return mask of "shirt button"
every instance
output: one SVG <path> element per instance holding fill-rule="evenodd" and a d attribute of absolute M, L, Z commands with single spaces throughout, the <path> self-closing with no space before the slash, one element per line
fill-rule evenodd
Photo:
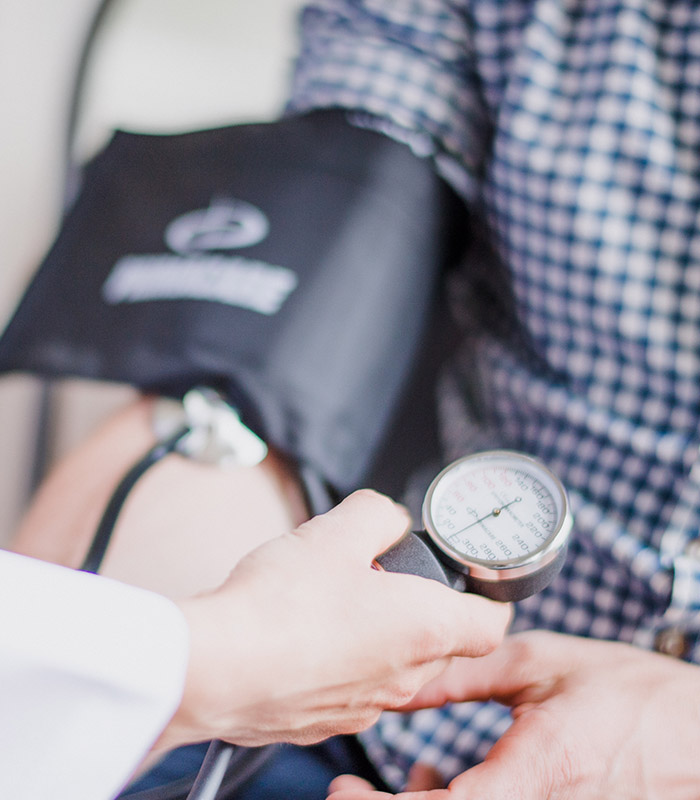
<path fill-rule="evenodd" d="M 692 558 L 700 561 L 700 538 L 696 538 L 688 542 L 685 551 L 686 555 Z"/>
<path fill-rule="evenodd" d="M 686 655 L 688 648 L 688 642 L 686 637 L 682 631 L 676 628 L 668 628 L 658 633 L 655 640 L 654 649 L 659 653 L 677 658 L 681 658 Z"/>

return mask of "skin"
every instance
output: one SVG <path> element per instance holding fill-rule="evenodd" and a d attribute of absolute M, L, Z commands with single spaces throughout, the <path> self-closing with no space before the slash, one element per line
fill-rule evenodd
<path fill-rule="evenodd" d="M 178 601 L 191 630 L 191 651 L 187 681 L 180 708 L 157 744 L 158 751 L 181 744 L 216 738 L 250 746 L 279 741 L 307 744 L 335 734 L 356 732 L 373 724 L 382 709 L 400 707 L 455 656 L 479 657 L 500 643 L 510 619 L 508 606 L 456 593 L 436 582 L 413 577 L 374 570 L 371 562 L 405 533 L 410 521 L 405 509 L 371 490 L 356 492 L 327 514 L 304 523 L 307 513 L 291 467 L 274 451 L 259 466 L 227 470 L 195 463 L 176 455 L 169 456 L 142 476 L 121 512 L 101 573 L 166 595 Z M 154 443 L 150 425 L 151 401 L 143 398 L 110 419 L 53 470 L 37 494 L 12 547 L 19 552 L 74 567 L 81 563 L 106 503 L 125 471 Z"/>
<path fill-rule="evenodd" d="M 326 515 L 317 517 L 287 535 L 263 545 L 244 558 L 221 589 L 181 604 L 193 632 L 191 672 L 182 712 L 176 716 L 162 743 L 169 745 L 213 736 L 252 746 L 280 740 L 308 744 L 336 734 L 357 732 L 374 723 L 383 709 L 402 706 L 454 656 L 480 657 L 499 644 L 509 619 L 508 607 L 479 598 L 459 594 L 435 582 L 412 576 L 388 573 L 372 568 L 372 560 L 406 530 L 407 514 L 385 497 L 364 489 L 355 493 Z"/>
<path fill-rule="evenodd" d="M 484 762 L 454 778 L 445 789 L 436 777 L 395 797 L 419 800 L 608 800 L 696 800 L 700 795 L 700 673 L 696 666 L 619 643 L 595 641 L 546 632 L 529 632 L 508 637 L 502 646 L 485 658 L 469 662 L 457 660 L 406 706 L 411 709 L 440 705 L 446 702 L 493 699 L 511 707 L 513 725 L 494 746 Z M 331 800 L 375 800 L 393 796 L 373 791 L 364 781 L 344 775 L 331 785 Z"/>
<path fill-rule="evenodd" d="M 293 529 L 307 518 L 307 512 L 291 468 L 280 455 L 272 451 L 259 466 L 222 469 L 171 454 L 146 472 L 135 485 L 119 515 L 110 546 L 100 570 L 101 574 L 158 592 L 174 599 L 216 588 L 227 578 L 231 568 L 247 553 L 260 544 Z M 17 552 L 72 567 L 78 567 L 86 554 L 95 529 L 113 491 L 127 470 L 156 442 L 151 427 L 152 399 L 142 398 L 110 417 L 51 470 L 22 520 L 11 546 Z"/>

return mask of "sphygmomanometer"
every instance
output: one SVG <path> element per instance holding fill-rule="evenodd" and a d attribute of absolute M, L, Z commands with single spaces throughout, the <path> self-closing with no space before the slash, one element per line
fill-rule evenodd
<path fill-rule="evenodd" d="M 0 371 L 21 370 L 51 377 L 71 376 L 127 383 L 149 393 L 179 398 L 196 385 L 220 391 L 261 438 L 315 471 L 340 494 L 364 480 L 408 380 L 434 300 L 438 277 L 454 241 L 455 219 L 465 214 L 459 201 L 433 171 L 432 164 L 384 135 L 349 124 L 345 112 L 330 110 L 270 123 L 245 125 L 168 136 L 116 133 L 108 146 L 84 168 L 81 192 L 66 216 L 58 236 L 0 341 Z"/>
<path fill-rule="evenodd" d="M 429 159 L 416 157 L 410 148 L 371 129 L 366 120 L 329 109 L 279 121 L 160 136 L 120 132 L 83 168 L 80 190 L 64 218 L 61 229 L 0 340 L 0 372 L 23 371 L 49 378 L 73 377 L 125 383 L 167 399 L 168 413 L 160 415 L 159 442 L 125 475 L 106 508 L 83 569 L 97 571 L 124 500 L 143 472 L 172 452 L 195 458 L 217 450 L 220 463 L 261 459 L 268 444 L 295 463 L 312 513 L 324 510 L 336 499 L 369 480 L 377 458 L 412 388 L 443 269 L 458 250 L 465 210 L 451 190 L 437 177 Z M 422 421 L 417 408 L 408 407 L 408 437 L 420 449 Z M 393 465 L 397 475 L 410 469 L 410 456 Z M 422 359 L 429 373 L 435 359 Z"/>
<path fill-rule="evenodd" d="M 431 390 L 438 367 L 450 348 L 452 330 L 439 294 L 443 271 L 458 258 L 468 233 L 464 206 L 436 174 L 426 144 L 407 135 L 404 144 L 379 132 L 385 127 L 367 115 L 329 109 L 270 123 L 232 126 L 167 136 L 117 132 L 101 152 L 79 169 L 69 163 L 66 193 L 70 200 L 61 229 L 0 340 L 0 372 L 25 371 L 50 379 L 72 377 L 129 384 L 157 397 L 153 422 L 158 442 L 126 472 L 106 506 L 82 569 L 98 571 L 124 502 L 144 472 L 173 454 L 227 467 L 260 463 L 271 445 L 295 463 L 311 514 L 321 511 L 363 483 L 397 494 L 417 465 L 429 460 L 439 463 Z M 421 574 L 456 588 L 508 600 L 540 590 L 560 568 L 570 524 L 565 491 L 544 465 L 517 453 L 497 451 L 468 457 L 440 471 L 426 492 L 421 529 L 377 560 L 377 567 Z M 207 800 L 233 796 L 271 750 L 236 748 L 213 742 L 197 775 L 133 795 L 141 800 Z M 73 142 L 88 59 L 110 2 L 101 0 L 81 56 L 68 127 L 68 149 Z"/>
<path fill-rule="evenodd" d="M 436 174 L 430 160 L 378 132 L 364 119 L 335 109 L 269 122 L 165 136 L 118 132 L 84 169 L 80 192 L 67 213 L 60 232 L 0 340 L 0 371 L 25 371 L 52 378 L 76 377 L 125 383 L 168 400 L 157 403 L 159 442 L 125 475 L 106 508 L 83 569 L 97 571 L 124 500 L 142 473 L 171 452 L 223 464 L 260 463 L 269 444 L 285 454 L 297 467 L 311 513 L 325 510 L 335 499 L 368 482 L 391 432 L 420 448 L 422 420 L 410 405 L 411 385 L 426 385 L 435 360 L 422 358 L 443 271 L 459 251 L 466 211 L 459 200 Z M 564 491 L 546 467 L 516 453 L 500 452 L 448 467 L 430 488 L 424 508 L 425 533 L 411 535 L 378 562 L 384 568 L 421 573 L 463 590 L 478 591 L 498 599 L 513 599 L 543 588 L 560 566 L 570 524 Z M 190 798 L 203 796 L 231 756 L 230 748 L 215 743 Z M 392 471 L 404 477 L 413 462 L 411 457 L 395 461 Z M 397 409 L 407 408 L 408 414 L 397 424 Z"/>

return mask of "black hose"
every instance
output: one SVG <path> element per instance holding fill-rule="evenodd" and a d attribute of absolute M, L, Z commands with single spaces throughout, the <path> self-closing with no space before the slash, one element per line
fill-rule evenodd
<path fill-rule="evenodd" d="M 168 439 L 155 445 L 135 464 L 126 473 L 111 496 L 94 535 L 88 552 L 79 569 L 86 572 L 96 573 L 99 569 L 108 548 L 118 517 L 129 494 L 138 480 L 148 469 L 174 450 L 178 442 L 190 429 L 185 427 Z"/>

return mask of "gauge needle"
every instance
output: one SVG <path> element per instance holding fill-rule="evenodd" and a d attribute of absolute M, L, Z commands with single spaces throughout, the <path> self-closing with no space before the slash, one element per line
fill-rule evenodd
<path fill-rule="evenodd" d="M 472 527 L 481 523 L 485 520 L 491 517 L 498 517 L 504 509 L 515 503 L 520 502 L 522 498 L 520 497 L 516 497 L 511 501 L 501 506 L 492 509 L 489 513 L 478 519 L 461 529 L 450 535 L 449 539 L 451 539 Z"/>

